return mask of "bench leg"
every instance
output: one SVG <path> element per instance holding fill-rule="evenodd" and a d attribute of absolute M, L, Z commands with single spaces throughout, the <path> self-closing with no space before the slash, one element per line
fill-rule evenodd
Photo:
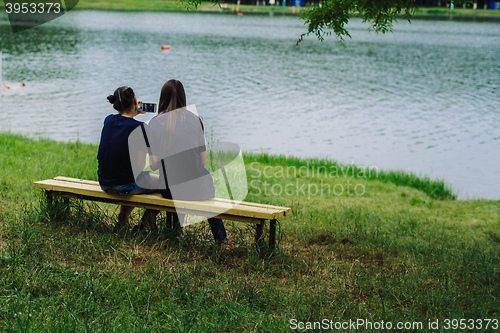
<path fill-rule="evenodd" d="M 55 200 L 55 203 L 54 201 L 54 197 L 57 196 L 57 192 L 51 191 L 45 191 L 48 211 L 53 213 L 52 217 L 58 219 L 58 218 L 66 216 L 69 212 L 69 198 L 63 197 L 62 206 L 60 200 Z"/>
<path fill-rule="evenodd" d="M 182 225 L 185 217 L 185 214 L 179 214 L 175 212 L 167 212 L 166 219 L 167 227 L 170 229 L 182 229 Z"/>
<path fill-rule="evenodd" d="M 274 250 L 276 245 L 276 226 L 277 220 L 270 220 L 269 239 L 269 248 L 272 250 Z"/>
<path fill-rule="evenodd" d="M 48 217 L 51 219 L 52 219 L 56 218 L 57 214 L 55 213 L 54 200 L 54 196 L 53 191 L 45 191 L 46 196 L 47 208 Z"/>
<path fill-rule="evenodd" d="M 152 231 L 157 229 L 156 224 L 156 216 L 159 212 L 156 210 L 146 209 L 143 214 L 141 220 L 141 222 L 139 222 L 139 229 L 143 230 L 146 226 L 149 226 L 149 230 Z"/>
<path fill-rule="evenodd" d="M 261 220 L 261 223 L 256 225 L 256 231 L 255 238 L 255 242 L 259 249 L 262 245 L 263 239 L 263 232 L 265 221 L 266 220 Z"/>
<path fill-rule="evenodd" d="M 53 192 L 51 191 L 46 191 L 45 194 L 46 194 L 46 198 L 48 206 L 52 205 L 53 201 Z"/>
<path fill-rule="evenodd" d="M 173 229 L 173 214 L 175 213 L 167 212 L 166 215 L 166 224 L 167 228 L 172 229 Z"/>
<path fill-rule="evenodd" d="M 141 220 L 140 226 L 143 227 L 146 225 L 149 225 L 150 231 L 153 231 L 157 229 L 156 221 L 156 217 L 159 212 L 160 211 L 154 210 L 146 209 Z"/>

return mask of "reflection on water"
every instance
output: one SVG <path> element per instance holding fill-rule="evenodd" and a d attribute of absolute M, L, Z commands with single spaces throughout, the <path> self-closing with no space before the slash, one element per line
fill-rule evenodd
<path fill-rule="evenodd" d="M 5 92 L 0 101 L 0 129 L 63 140 L 76 140 L 97 143 L 103 120 L 112 110 L 105 97 L 120 85 L 131 85 L 141 99 L 147 102 L 157 102 L 162 84 L 170 78 L 177 78 L 185 84 L 189 104 L 196 104 L 206 124 L 220 141 L 234 141 L 247 151 L 266 151 L 304 156 L 324 156 L 342 161 L 393 169 L 399 168 L 442 178 L 453 185 L 462 197 L 500 198 L 500 170 L 499 166 L 500 128 L 500 24 L 493 22 L 417 21 L 398 24 L 392 34 L 379 36 L 366 31 L 366 26 L 356 19 L 350 24 L 351 40 L 345 52 L 332 40 L 321 44 L 311 37 L 296 48 L 294 42 L 305 27 L 294 17 L 243 16 L 171 13 L 128 13 L 73 11 L 50 23 L 18 34 L 11 34 L 6 16 L 0 13 L 0 49 L 3 53 L 3 77 L 9 83 L 26 82 L 28 87 Z M 172 46 L 169 52 L 159 50 L 164 43 Z M 146 121 L 152 116 L 142 115 L 137 119 Z"/>

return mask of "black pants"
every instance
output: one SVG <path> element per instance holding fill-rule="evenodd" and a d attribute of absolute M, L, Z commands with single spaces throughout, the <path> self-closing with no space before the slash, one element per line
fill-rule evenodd
<path fill-rule="evenodd" d="M 211 230 L 213 236 L 215 240 L 219 243 L 224 243 L 227 239 L 227 235 L 223 221 L 219 218 L 209 218 L 208 220 Z M 172 225 L 174 229 L 178 228 L 182 229 L 182 225 L 184 220 L 185 214 L 177 213 L 173 213 L 167 212 L 167 223 Z"/>

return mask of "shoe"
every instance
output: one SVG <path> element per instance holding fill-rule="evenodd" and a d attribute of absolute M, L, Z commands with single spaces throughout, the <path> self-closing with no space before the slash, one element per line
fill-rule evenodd
<path fill-rule="evenodd" d="M 173 228 L 173 231 L 177 240 L 184 240 L 185 238 L 184 228 L 179 224 Z"/>
<path fill-rule="evenodd" d="M 176 234 L 176 238 L 181 241 L 185 240 L 185 235 L 183 231 L 177 231 Z"/>
<path fill-rule="evenodd" d="M 134 234 L 147 235 L 148 233 L 146 229 L 144 228 L 141 229 L 139 225 L 134 225 L 132 229 L 132 233 Z"/>
<path fill-rule="evenodd" d="M 229 239 L 225 239 L 227 240 L 223 243 L 219 245 L 222 247 L 220 248 L 226 251 L 232 251 L 236 250 L 237 247 L 233 244 L 232 243 Z"/>

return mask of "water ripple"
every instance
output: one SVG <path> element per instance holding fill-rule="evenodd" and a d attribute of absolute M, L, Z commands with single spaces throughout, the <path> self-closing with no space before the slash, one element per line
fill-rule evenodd
<path fill-rule="evenodd" d="M 499 78 L 500 30 L 495 22 L 414 21 L 411 25 L 398 23 L 393 34 L 381 36 L 368 32 L 360 20 L 352 20 L 348 27 L 353 37 L 345 52 L 330 38 L 324 44 L 308 38 L 296 48 L 293 41 L 305 29 L 295 18 L 250 16 L 152 13 L 124 13 L 77 11 L 48 24 L 14 35 L 10 35 L 6 21 L 0 21 L 0 42 L 4 57 L 4 78 L 9 82 L 27 81 L 27 88 L 5 92 L 0 101 L 0 109 L 13 111 L 0 113 L 0 129 L 64 140 L 75 140 L 97 143 L 103 118 L 113 111 L 104 97 L 120 85 L 131 85 L 142 100 L 156 102 L 163 82 L 174 77 L 184 82 L 189 103 L 195 103 L 208 129 L 219 139 L 232 141 L 251 151 L 266 151 L 307 156 L 325 156 L 343 161 L 374 165 L 383 168 L 401 168 L 442 178 L 454 185 L 461 197 L 500 198 L 498 163 L 500 115 Z M 170 52 L 161 52 L 159 46 L 171 44 Z M 149 120 L 152 115 L 142 115 L 141 120 Z"/>

